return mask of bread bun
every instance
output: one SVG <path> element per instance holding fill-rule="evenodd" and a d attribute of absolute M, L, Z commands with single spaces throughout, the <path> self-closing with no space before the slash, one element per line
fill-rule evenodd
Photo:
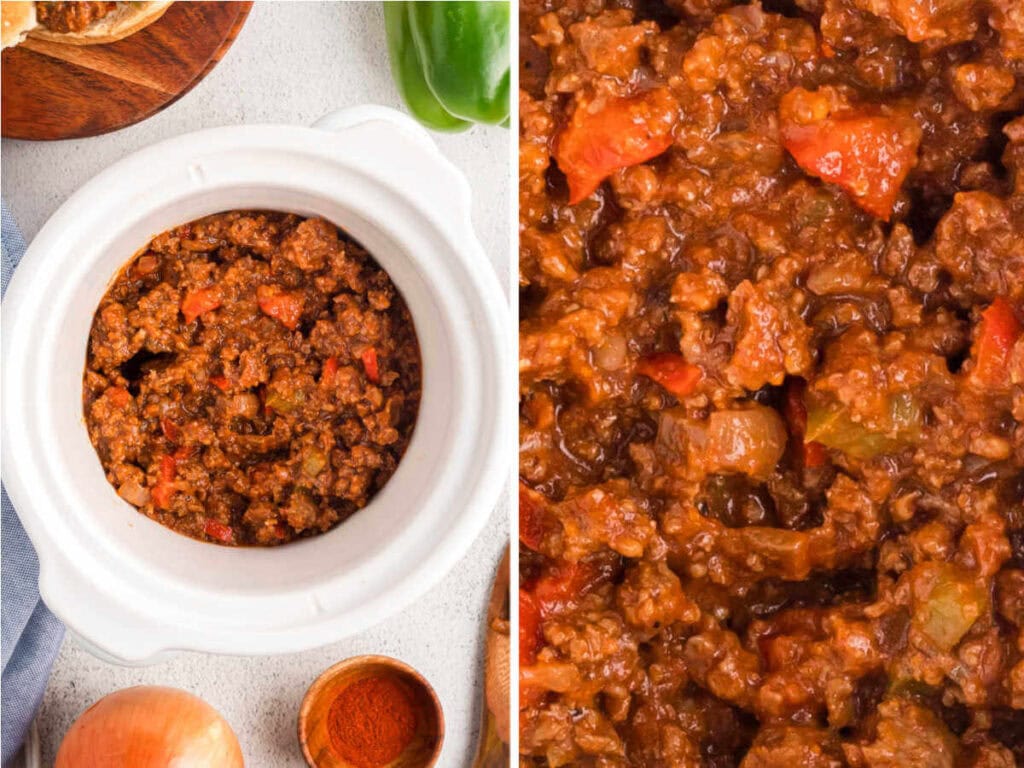
<path fill-rule="evenodd" d="M 34 38 L 75 45 L 85 45 L 109 43 L 120 40 L 138 31 L 159 19 L 173 2 L 169 0 L 162 2 L 120 2 L 114 11 L 93 22 L 80 32 L 57 33 L 38 26 L 31 31 L 30 36 Z"/>
<path fill-rule="evenodd" d="M 36 27 L 37 21 L 34 2 L 20 0 L 16 1 L 7 1 L 0 3 L 0 41 L 4 49 L 22 42 L 29 31 Z"/>

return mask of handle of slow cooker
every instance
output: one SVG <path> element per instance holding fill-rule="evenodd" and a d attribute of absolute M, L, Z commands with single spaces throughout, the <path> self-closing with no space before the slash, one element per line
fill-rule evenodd
<path fill-rule="evenodd" d="M 154 628 L 152 621 L 140 617 L 131 611 L 127 611 L 115 588 L 110 585 L 87 584 L 62 555 L 51 552 L 48 556 L 40 558 L 39 590 L 43 600 L 53 613 L 67 625 L 69 634 L 82 647 L 94 656 L 107 662 L 123 666 L 144 666 L 159 662 L 176 654 L 173 648 L 179 647 L 172 627 Z M 106 639 L 102 645 L 95 641 L 99 636 Z"/>
<path fill-rule="evenodd" d="M 374 104 L 368 104 L 344 108 L 328 113 L 313 124 L 314 128 L 337 133 L 369 123 L 381 123 L 398 131 L 402 138 L 408 139 L 406 149 L 411 147 L 430 163 L 430 173 L 424 173 L 418 164 L 395 159 L 384 168 L 378 162 L 372 171 L 402 190 L 405 195 L 416 201 L 422 211 L 428 215 L 457 242 L 476 242 L 476 236 L 471 223 L 471 194 L 469 184 L 465 176 L 440 150 L 427 130 L 410 116 L 392 108 Z M 400 158 L 406 156 L 399 152 L 396 157 Z"/>
<path fill-rule="evenodd" d="M 424 148 L 437 153 L 437 147 L 428 131 L 409 115 L 392 108 L 375 104 L 365 104 L 343 108 L 327 113 L 313 124 L 313 128 L 338 132 L 366 122 L 381 121 L 392 124 L 404 131 Z"/>

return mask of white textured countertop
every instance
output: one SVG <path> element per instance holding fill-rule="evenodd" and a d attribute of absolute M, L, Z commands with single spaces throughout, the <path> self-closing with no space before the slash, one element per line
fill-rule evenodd
<path fill-rule="evenodd" d="M 116 689 L 139 684 L 173 685 L 196 693 L 218 708 L 235 728 L 250 768 L 288 768 L 305 766 L 296 739 L 297 712 L 305 690 L 321 671 L 342 658 L 365 653 L 382 653 L 402 659 L 421 671 L 433 684 L 444 705 L 447 734 L 440 766 L 468 766 L 475 742 L 482 660 L 482 619 L 493 573 L 507 539 L 511 492 L 506 492 L 488 527 L 461 564 L 415 606 L 367 632 L 319 650 L 279 657 L 247 658 L 184 654 L 157 666 L 129 669 L 100 662 L 66 640 L 54 669 L 39 718 L 43 766 L 52 765 L 56 749 L 74 718 L 96 699 Z M 364 102 L 401 106 L 388 69 L 381 8 L 375 3 L 263 2 L 256 3 L 240 36 L 222 62 L 193 91 L 151 119 L 121 131 L 92 139 L 49 143 L 2 141 L 3 195 L 28 241 L 67 196 L 99 171 L 142 146 L 200 128 L 241 123 L 310 123 L 335 108 Z M 474 218 L 477 232 L 506 290 L 510 287 L 510 135 L 506 129 L 477 127 L 464 134 L 435 136 L 444 153 L 467 174 L 474 192 Z"/>

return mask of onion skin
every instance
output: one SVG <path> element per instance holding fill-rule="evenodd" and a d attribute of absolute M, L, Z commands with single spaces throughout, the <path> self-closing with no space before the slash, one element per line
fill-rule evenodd
<path fill-rule="evenodd" d="M 56 758 L 55 768 L 244 768 L 244 761 L 238 740 L 228 723 L 214 708 L 198 697 L 176 688 L 139 686 L 115 692 L 98 701 L 80 715 L 65 736 Z"/>

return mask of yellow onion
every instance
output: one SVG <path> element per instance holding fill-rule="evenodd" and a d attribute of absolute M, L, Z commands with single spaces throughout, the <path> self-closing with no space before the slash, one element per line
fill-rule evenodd
<path fill-rule="evenodd" d="M 65 736 L 57 756 L 55 768 L 241 768 L 245 765 L 238 740 L 228 723 L 213 707 L 194 695 L 175 688 L 140 686 L 115 692 L 96 702 L 77 719 Z"/>

